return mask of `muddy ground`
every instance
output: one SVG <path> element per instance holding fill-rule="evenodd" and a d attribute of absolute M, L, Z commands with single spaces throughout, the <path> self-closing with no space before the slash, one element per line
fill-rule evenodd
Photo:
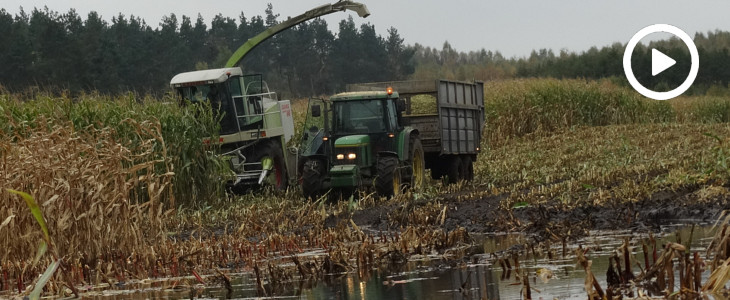
<path fill-rule="evenodd" d="M 696 185 L 682 188 L 674 191 L 666 190 L 655 192 L 650 197 L 636 201 L 626 201 L 600 205 L 587 204 L 572 206 L 548 202 L 543 204 L 506 208 L 501 203 L 509 198 L 507 194 L 464 200 L 451 195 L 409 203 L 406 209 L 410 210 L 427 205 L 431 201 L 439 201 L 447 207 L 443 224 L 435 223 L 448 231 L 462 226 L 469 232 L 483 233 L 504 232 L 521 232 L 529 234 L 538 242 L 547 238 L 564 238 L 573 239 L 587 235 L 590 230 L 623 229 L 632 229 L 640 232 L 657 231 L 661 225 L 667 225 L 677 223 L 713 223 L 721 217 L 723 210 L 730 209 L 730 198 L 724 193 L 709 198 L 700 194 L 708 187 Z M 341 221 L 352 219 L 358 226 L 377 231 L 393 231 L 411 224 L 401 218 L 394 217 L 394 212 L 404 208 L 403 205 L 392 204 L 359 210 L 349 215 L 329 216 L 324 225 L 330 227 Z M 711 187 L 727 191 L 728 186 Z"/>

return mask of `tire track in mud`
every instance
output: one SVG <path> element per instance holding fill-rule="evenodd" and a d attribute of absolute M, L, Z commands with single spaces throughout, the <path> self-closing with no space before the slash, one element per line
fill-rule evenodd
<path fill-rule="evenodd" d="M 446 195 L 405 204 L 391 204 L 362 209 L 345 216 L 330 216 L 325 222 L 325 227 L 333 227 L 339 222 L 352 220 L 356 225 L 378 231 L 396 231 L 410 224 L 401 219 L 396 220 L 392 216 L 393 212 L 404 207 L 413 209 L 427 205 L 431 201 L 440 201 L 446 208 L 443 226 L 436 220 L 430 225 L 448 230 L 464 227 L 468 232 L 484 233 L 495 232 L 520 232 L 532 235 L 539 241 L 552 237 L 578 238 L 587 235 L 590 230 L 611 229 L 631 229 L 639 231 L 657 230 L 661 225 L 684 223 L 714 223 L 725 209 L 730 209 L 730 188 L 726 186 L 716 186 L 707 184 L 685 186 L 675 190 L 666 189 L 653 192 L 649 197 L 635 202 L 627 201 L 623 203 L 612 202 L 605 205 L 588 205 L 570 206 L 559 203 L 556 199 L 545 204 L 506 209 L 500 203 L 510 197 L 508 193 L 491 196 L 462 200 L 459 195 L 468 194 L 469 191 Z M 717 195 L 706 195 L 708 190 L 718 190 Z"/>

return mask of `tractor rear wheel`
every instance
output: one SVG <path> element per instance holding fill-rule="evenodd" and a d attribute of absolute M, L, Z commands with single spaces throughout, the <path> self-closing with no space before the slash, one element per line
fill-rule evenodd
<path fill-rule="evenodd" d="M 377 175 L 375 179 L 375 186 L 377 194 L 382 197 L 390 197 L 399 194 L 401 190 L 401 175 L 398 167 L 399 161 L 397 157 L 389 156 L 379 157 L 377 164 Z"/>
<path fill-rule="evenodd" d="M 315 198 L 318 194 L 322 188 L 323 180 L 326 171 L 325 168 L 325 164 L 322 160 L 316 159 L 309 159 L 304 163 L 302 171 L 302 181 L 301 183 L 303 195 L 307 198 Z"/>
<path fill-rule="evenodd" d="M 411 139 L 410 152 L 411 175 L 410 182 L 410 188 L 415 190 L 419 190 L 423 188 L 425 183 L 425 167 L 424 154 L 420 138 L 416 137 Z"/>

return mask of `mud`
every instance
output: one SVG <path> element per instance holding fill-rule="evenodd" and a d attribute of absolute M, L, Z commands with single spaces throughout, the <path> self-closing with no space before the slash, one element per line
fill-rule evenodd
<path fill-rule="evenodd" d="M 654 193 L 646 199 L 601 205 L 585 205 L 572 206 L 551 202 L 517 208 L 506 208 L 500 203 L 509 197 L 505 194 L 475 199 L 464 200 L 453 195 L 424 200 L 408 204 L 413 207 L 423 206 L 432 201 L 439 201 L 447 206 L 446 216 L 442 227 L 448 231 L 463 226 L 468 232 L 479 233 L 508 232 L 517 232 L 529 234 L 535 238 L 536 243 L 547 238 L 563 238 L 574 239 L 586 236 L 590 230 L 618 230 L 629 229 L 642 232 L 655 231 L 661 226 L 675 223 L 698 222 L 712 223 L 720 217 L 723 210 L 730 208 L 730 198 L 726 197 L 703 198 L 698 195 L 703 186 L 690 186 L 675 190 L 662 190 Z M 334 226 L 339 221 L 352 219 L 357 225 L 379 231 L 390 231 L 405 227 L 408 223 L 391 217 L 391 212 L 402 207 L 393 204 L 360 210 L 345 216 L 330 216 L 325 223 L 326 227 Z"/>

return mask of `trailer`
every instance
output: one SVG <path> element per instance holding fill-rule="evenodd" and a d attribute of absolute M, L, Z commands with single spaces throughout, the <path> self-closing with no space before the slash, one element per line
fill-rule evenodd
<path fill-rule="evenodd" d="M 366 83 L 352 84 L 347 86 L 347 91 L 374 91 L 383 90 L 389 87 L 398 92 L 400 98 L 404 103 L 404 107 L 401 113 L 401 125 L 413 127 L 418 133 L 423 149 L 426 169 L 430 169 L 432 178 L 439 179 L 445 176 L 449 184 L 462 180 L 472 180 L 474 175 L 473 166 L 479 152 L 483 125 L 485 120 L 484 103 L 484 83 L 479 81 L 469 82 L 454 81 L 439 79 L 439 80 Z"/>

